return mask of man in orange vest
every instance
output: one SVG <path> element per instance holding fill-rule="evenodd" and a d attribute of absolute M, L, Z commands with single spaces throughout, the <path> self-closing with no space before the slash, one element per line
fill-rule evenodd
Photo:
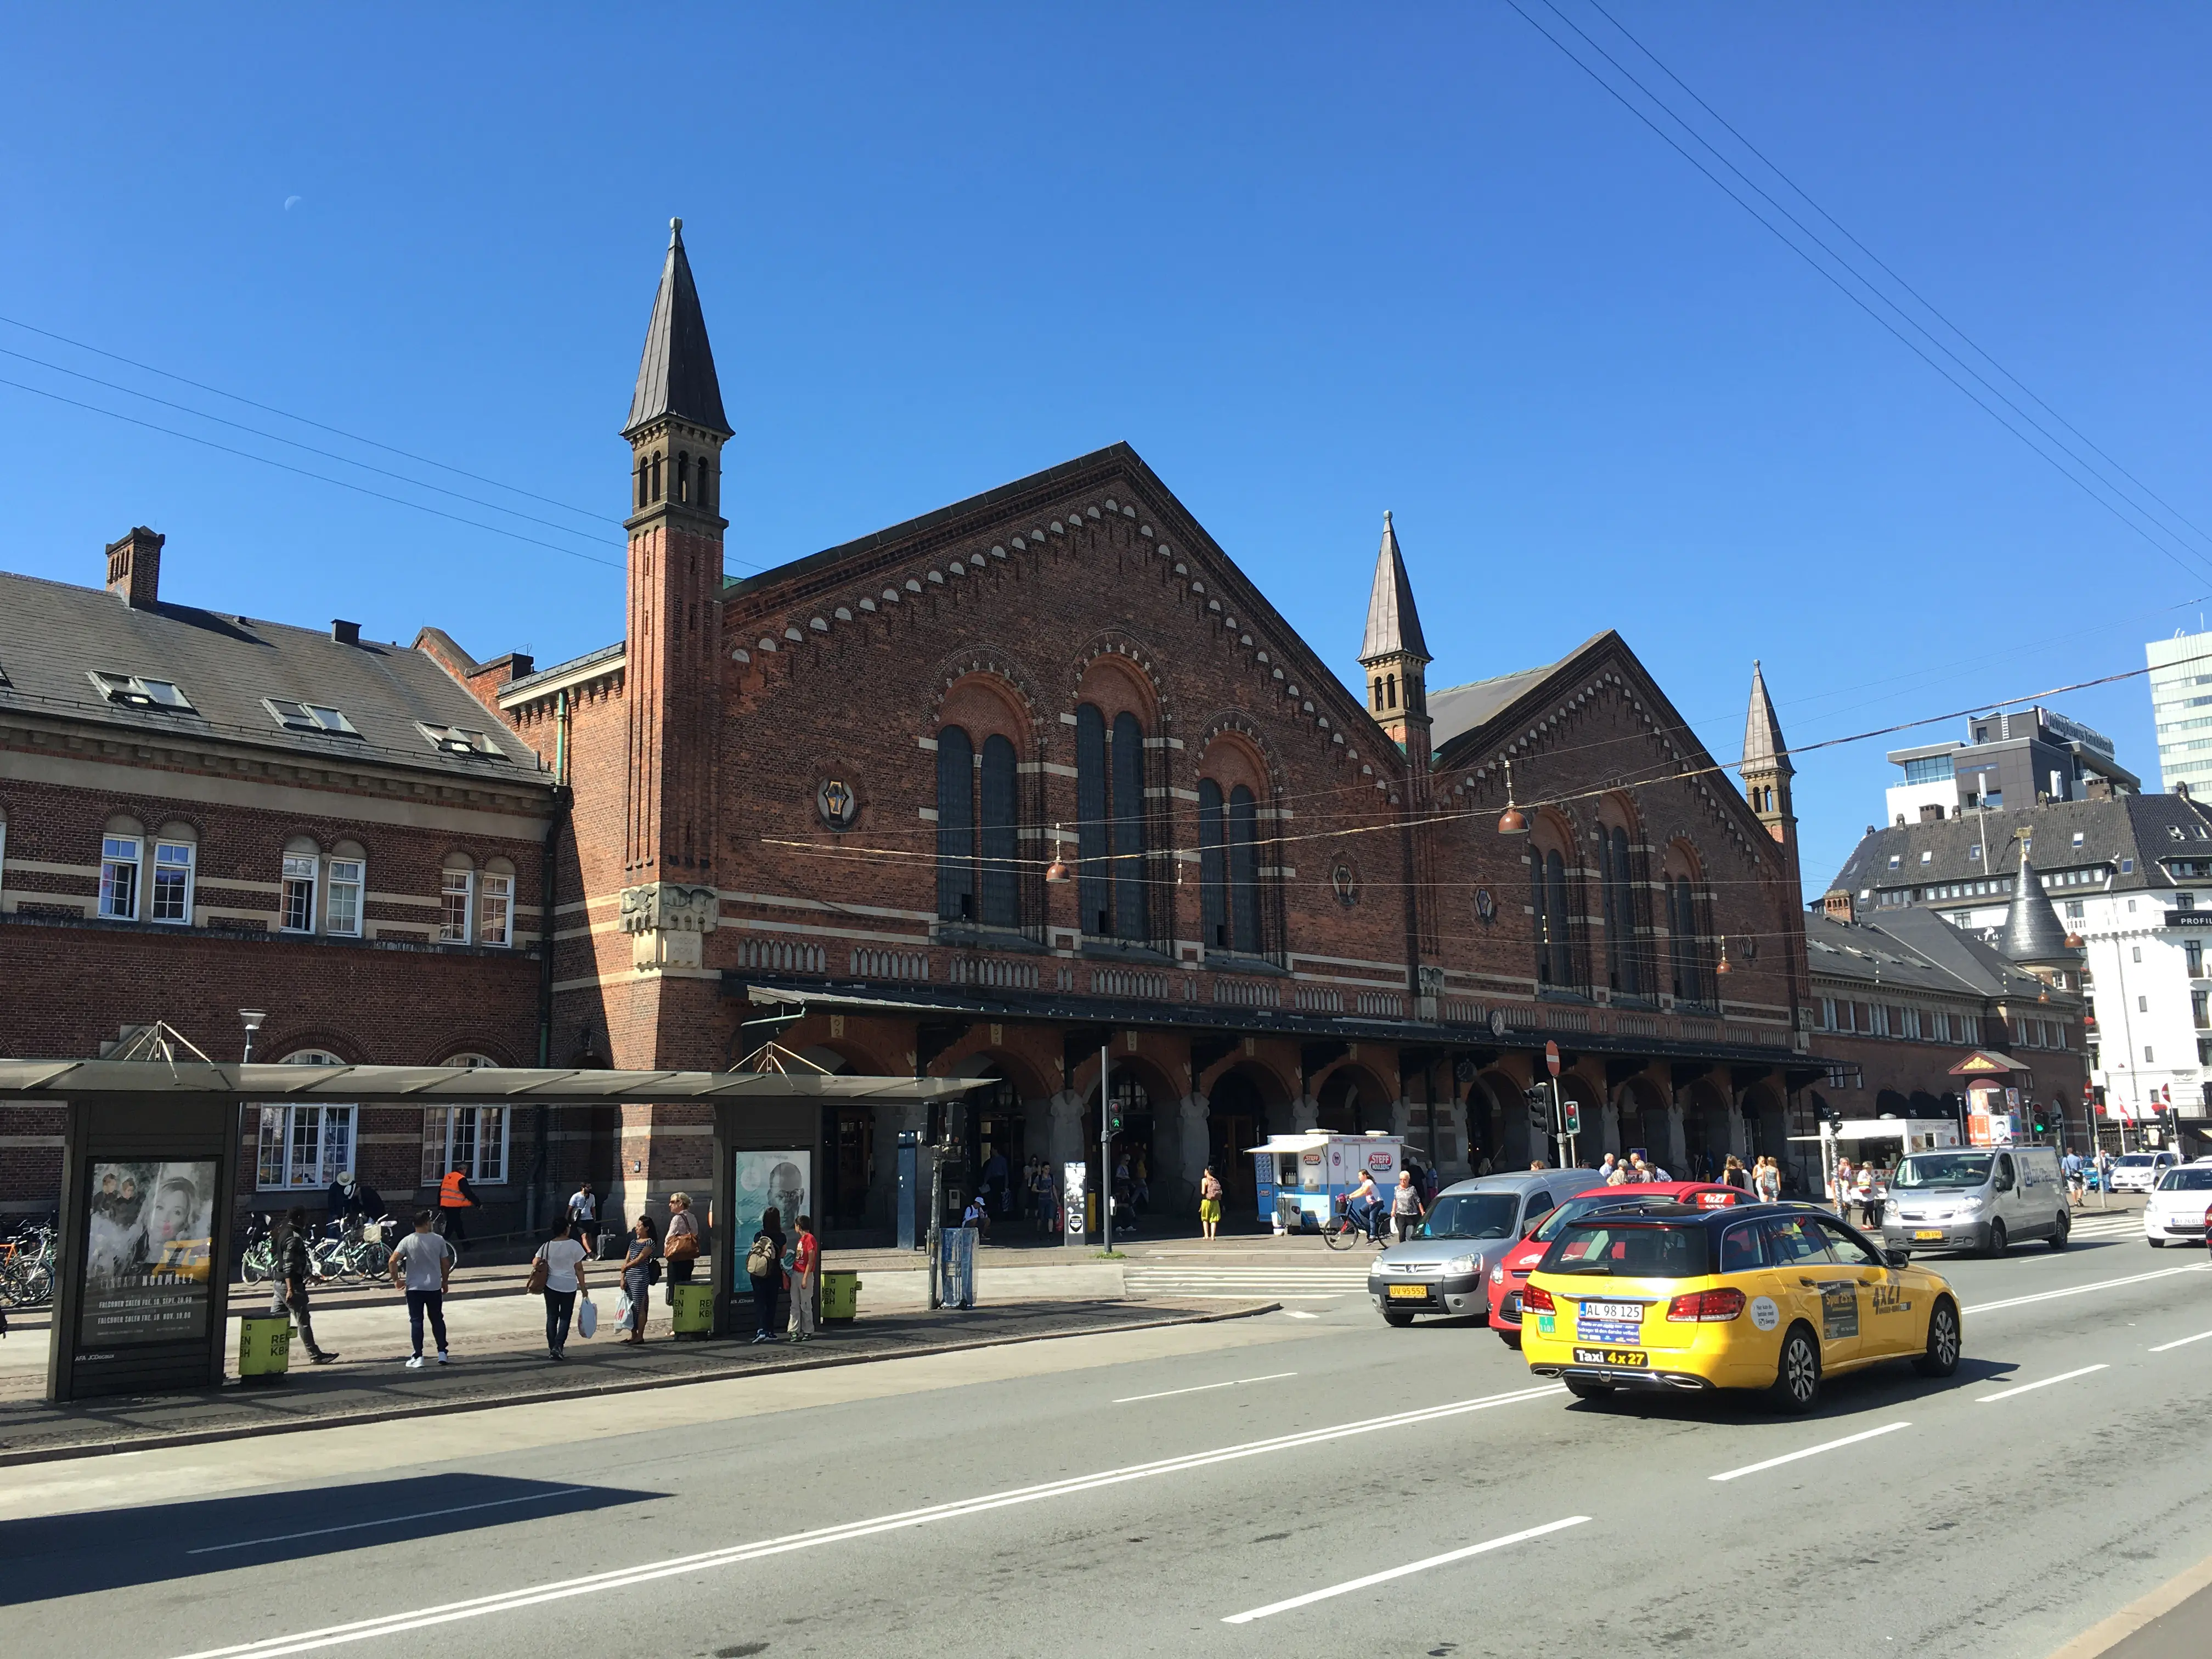
<path fill-rule="evenodd" d="M 465 1242 L 463 1218 L 465 1212 L 477 1206 L 479 1201 L 464 1170 L 455 1169 L 448 1172 L 441 1180 L 439 1201 L 445 1237 L 457 1245 Z"/>

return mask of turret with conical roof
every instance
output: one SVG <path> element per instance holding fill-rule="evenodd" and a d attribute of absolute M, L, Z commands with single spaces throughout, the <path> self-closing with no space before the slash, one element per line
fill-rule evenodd
<path fill-rule="evenodd" d="M 682 219 L 672 219 L 670 240 L 649 324 L 624 436 L 629 437 L 648 422 L 671 416 L 704 428 L 723 439 L 732 435 L 725 414 L 703 314 L 682 239 Z"/>
<path fill-rule="evenodd" d="M 1790 785 L 1795 772 L 1759 664 L 1755 659 L 1740 769 L 1748 804 L 1775 841 L 1794 847 L 1794 820 Z"/>
<path fill-rule="evenodd" d="M 1386 510 L 1359 661 L 1367 671 L 1370 713 L 1387 734 L 1425 768 L 1431 725 L 1425 697 L 1425 671 L 1431 658 L 1427 652 L 1409 579 L 1390 514 Z"/>
<path fill-rule="evenodd" d="M 2069 934 L 2030 860 L 2028 843 L 2023 840 L 2018 872 L 2005 924 L 1997 941 L 1998 948 L 2008 957 L 2027 968 L 2060 970 L 2078 964 L 2081 952 L 2069 943 Z"/>

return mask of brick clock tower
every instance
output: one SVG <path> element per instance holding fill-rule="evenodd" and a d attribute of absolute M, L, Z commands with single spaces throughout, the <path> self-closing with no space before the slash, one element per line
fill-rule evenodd
<path fill-rule="evenodd" d="M 700 969 L 705 934 L 714 930 L 719 915 L 714 866 L 720 653 L 718 649 L 726 520 L 720 515 L 722 446 L 732 434 L 726 422 L 702 313 L 681 236 L 682 220 L 674 220 L 624 435 L 633 450 L 629 532 L 625 687 L 628 715 L 623 927 L 632 938 L 633 965 L 646 969 Z"/>

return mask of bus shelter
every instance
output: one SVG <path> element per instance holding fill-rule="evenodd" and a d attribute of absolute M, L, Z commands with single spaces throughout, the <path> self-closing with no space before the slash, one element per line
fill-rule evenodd
<path fill-rule="evenodd" d="M 749 1072 L 628 1071 L 446 1066 L 296 1066 L 158 1058 L 89 1060 L 0 1060 L 0 1100 L 64 1107 L 63 1181 L 47 1397 L 53 1401 L 212 1386 L 223 1381 L 228 1286 L 235 1268 L 230 1219 L 245 1108 L 316 1098 L 385 1105 L 699 1103 L 714 1108 L 714 1178 L 722 1243 L 713 1249 L 714 1334 L 728 1331 L 737 1255 L 726 1243 L 744 1227 L 746 1194 L 772 1204 L 793 1171 L 820 1167 L 825 1107 L 857 1101 L 922 1103 L 959 1097 L 977 1080 Z"/>

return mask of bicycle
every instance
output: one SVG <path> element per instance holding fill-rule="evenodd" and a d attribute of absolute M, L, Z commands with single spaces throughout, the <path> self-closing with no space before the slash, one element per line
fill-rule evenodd
<path fill-rule="evenodd" d="M 1381 1205 L 1376 1204 L 1369 1220 L 1364 1222 L 1352 1213 L 1344 1198 L 1336 1200 L 1338 1212 L 1322 1232 L 1323 1243 L 1332 1251 L 1350 1250 L 1364 1241 L 1380 1245 L 1382 1237 L 1374 1229 L 1381 1216 Z"/>

